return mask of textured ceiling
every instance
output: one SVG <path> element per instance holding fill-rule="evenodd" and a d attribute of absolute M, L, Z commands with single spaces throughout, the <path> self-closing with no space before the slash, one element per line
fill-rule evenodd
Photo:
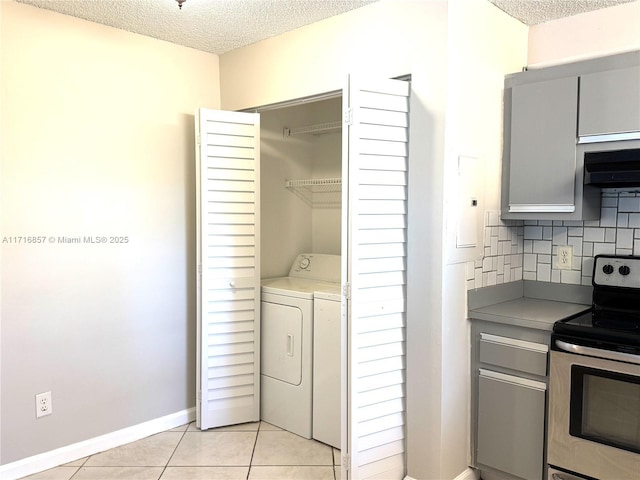
<path fill-rule="evenodd" d="M 185 0 L 181 10 L 175 0 L 15 0 L 19 2 L 50 10 L 215 54 L 220 54 L 374 2 L 379 0 Z M 629 2 L 635 0 L 487 0 L 527 25 L 534 25 L 559 18 Z"/>
<path fill-rule="evenodd" d="M 221 54 L 335 15 L 372 3 L 378 0 L 186 0 L 180 10 L 175 0 L 16 0 L 17 2 L 31 5 L 181 45 L 216 54 Z"/>
<path fill-rule="evenodd" d="M 499 8 L 518 20 L 527 25 L 535 25 L 560 18 L 567 17 L 590 11 L 596 10 L 634 1 L 635 0 L 488 0 Z"/>

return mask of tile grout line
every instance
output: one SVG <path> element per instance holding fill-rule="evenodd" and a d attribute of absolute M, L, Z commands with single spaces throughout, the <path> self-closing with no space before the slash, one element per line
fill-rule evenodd
<path fill-rule="evenodd" d="M 253 448 L 252 450 L 248 468 L 246 480 L 250 480 L 249 479 L 253 465 L 253 459 L 257 445 L 258 437 L 262 426 L 262 422 L 260 419 L 258 422 L 258 429 L 256 430 L 256 434 Z"/>
<path fill-rule="evenodd" d="M 158 478 L 158 480 L 160 480 L 168 467 L 171 460 L 175 454 L 181 443 L 184 439 L 189 429 L 189 426 L 194 422 L 189 422 L 186 426 L 185 430 L 183 431 L 179 441 L 177 443 L 174 449 L 163 468 L 163 469 Z"/>
<path fill-rule="evenodd" d="M 92 455 L 88 455 L 90 456 L 85 457 L 83 462 L 82 463 L 82 464 L 77 467 L 75 472 L 70 476 L 68 480 L 72 480 L 80 471 L 84 466 L 88 460 Z M 58 465 L 61 466 L 65 466 L 63 463 L 62 465 Z M 69 463 L 71 462 L 66 462 Z"/>
<path fill-rule="evenodd" d="M 78 466 L 76 470 L 69 478 L 69 480 L 71 480 L 79 473 L 82 468 L 86 463 L 90 457 L 91 456 L 87 456 L 82 464 Z"/>
<path fill-rule="evenodd" d="M 336 449 L 332 446 L 331 445 L 332 461 L 333 465 L 332 466 L 332 471 L 334 480 L 339 480 L 337 479 L 336 470 L 336 455 L 337 449 Z"/>

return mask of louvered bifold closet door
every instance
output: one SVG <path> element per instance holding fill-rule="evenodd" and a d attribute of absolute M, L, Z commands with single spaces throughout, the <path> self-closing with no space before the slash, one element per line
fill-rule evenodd
<path fill-rule="evenodd" d="M 349 478 L 399 480 L 405 475 L 405 336 L 408 148 L 409 132 L 408 118 L 410 83 L 402 81 L 388 80 L 358 84 L 352 81 L 348 90 L 348 109 L 346 113 L 348 128 L 348 216 L 347 239 L 343 245 L 348 251 L 346 268 L 350 293 L 347 300 L 349 365 L 348 424 L 348 452 L 350 463 Z"/>
<path fill-rule="evenodd" d="M 201 274 L 198 286 L 198 394 L 197 418 L 201 429 L 259 420 L 260 392 L 260 355 L 259 344 L 260 334 L 259 207 L 259 114 L 254 114 L 200 109 L 196 121 L 198 129 L 198 210 L 197 245 L 198 269 Z"/>

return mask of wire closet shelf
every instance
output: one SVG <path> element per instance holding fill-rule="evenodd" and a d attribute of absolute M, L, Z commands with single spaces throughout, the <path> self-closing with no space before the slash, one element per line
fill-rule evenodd
<path fill-rule="evenodd" d="M 341 178 L 325 178 L 321 179 L 311 179 L 285 180 L 285 187 L 294 193 L 309 205 L 314 208 L 339 208 L 341 204 L 341 198 L 340 194 L 342 181 Z"/>

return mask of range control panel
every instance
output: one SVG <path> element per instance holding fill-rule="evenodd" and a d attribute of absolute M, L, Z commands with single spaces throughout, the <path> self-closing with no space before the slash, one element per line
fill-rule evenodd
<path fill-rule="evenodd" d="M 605 286 L 633 288 L 640 288 L 640 257 L 627 256 L 599 255 L 595 257 L 593 279 L 594 285 Z"/>

